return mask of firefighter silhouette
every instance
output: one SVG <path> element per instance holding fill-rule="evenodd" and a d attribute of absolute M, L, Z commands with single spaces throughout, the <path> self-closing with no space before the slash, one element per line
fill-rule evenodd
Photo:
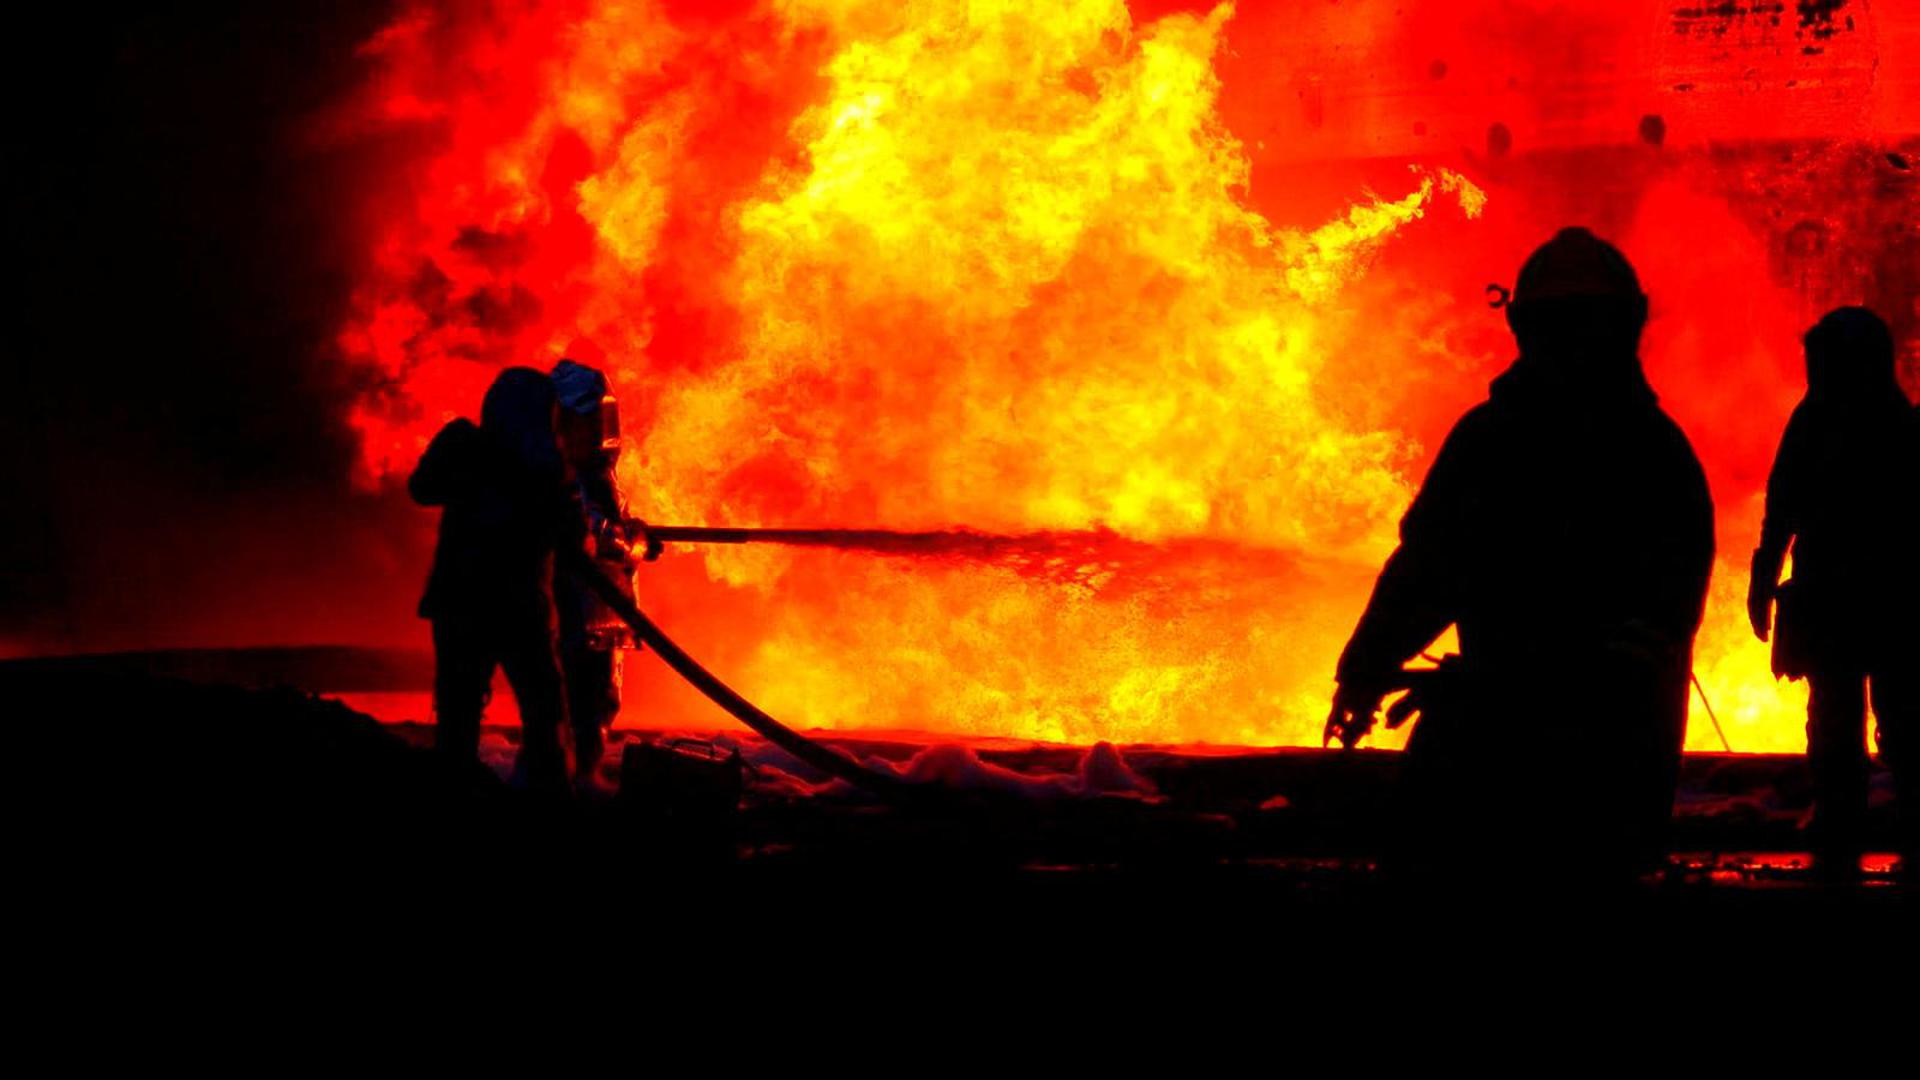
<path fill-rule="evenodd" d="M 1772 629 L 1775 675 L 1809 680 L 1808 753 L 1816 794 L 1811 836 L 1819 868 L 1834 875 L 1858 872 L 1867 799 L 1866 718 L 1869 686 L 1883 760 L 1893 772 L 1903 827 L 1902 848 L 1910 866 L 1915 855 L 1914 818 L 1920 815 L 1920 784 L 1911 744 L 1920 722 L 1920 566 L 1914 554 L 1920 509 L 1920 421 L 1896 379 L 1893 339 L 1887 324 L 1866 308 L 1844 307 L 1825 315 L 1804 337 L 1808 390 L 1787 423 L 1769 480 L 1762 536 L 1753 556 L 1748 602 L 1751 627 L 1764 642 Z M 1789 549 L 1793 559 L 1791 581 L 1778 583 Z"/>
<path fill-rule="evenodd" d="M 556 550 L 584 544 L 582 513 L 556 439 L 554 386 L 544 373 L 519 366 L 503 371 L 485 393 L 479 426 L 463 418 L 448 423 L 432 441 L 409 479 L 409 492 L 418 504 L 442 507 L 435 557 L 418 613 L 431 621 L 436 661 L 434 692 L 437 750 L 456 760 L 472 760 L 477 754 L 481 720 L 495 668 L 504 669 L 520 711 L 524 734 L 515 768 L 516 780 L 529 789 L 552 794 L 567 791 L 568 771 L 562 732 L 568 713 L 556 645 L 556 614 L 552 589 Z"/>
<path fill-rule="evenodd" d="M 634 566 L 638 558 L 656 559 L 661 549 L 645 535 L 644 524 L 630 515 L 613 475 L 620 447 L 618 404 L 603 373 L 581 360 L 598 355 L 588 343 L 576 342 L 551 373 L 558 400 L 561 443 L 576 480 L 594 561 L 601 572 L 631 594 Z M 554 584 L 560 631 L 560 651 L 567 683 L 578 779 L 591 783 L 605 751 L 605 731 L 617 717 L 621 702 L 620 650 L 634 646 L 631 631 L 620 617 L 570 575 L 562 573 Z"/>
<path fill-rule="evenodd" d="M 1505 310 L 1520 356 L 1492 382 L 1488 399 L 1465 414 L 1445 440 L 1400 527 L 1401 544 L 1388 560 L 1341 659 L 1328 731 L 1350 745 L 1371 728 L 1385 696 L 1415 683 L 1418 688 L 1388 713 L 1389 727 L 1419 713 L 1404 762 L 1393 864 L 1410 875 L 1585 876 L 1625 883 L 1662 853 L 1684 735 L 1693 641 L 1702 615 L 1714 548 L 1712 504 L 1701 467 L 1684 434 L 1661 409 L 1637 356 L 1648 303 L 1632 267 L 1617 249 L 1584 229 L 1568 227 L 1526 259 Z M 1402 669 L 1452 625 L 1461 649 L 1434 673 L 1410 678 Z"/>

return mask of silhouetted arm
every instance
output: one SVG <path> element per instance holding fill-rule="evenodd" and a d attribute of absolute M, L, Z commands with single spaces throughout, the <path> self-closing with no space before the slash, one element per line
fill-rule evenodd
<path fill-rule="evenodd" d="M 1764 563 L 1773 572 L 1770 581 L 1776 581 L 1793 538 L 1800 531 L 1806 498 L 1808 445 L 1811 425 L 1803 406 L 1795 410 L 1784 432 L 1767 485 L 1765 515 L 1755 564 Z"/>
<path fill-rule="evenodd" d="M 1456 621 L 1460 557 L 1468 526 L 1467 503 L 1485 441 L 1484 420 L 1478 410 L 1463 418 L 1446 440 L 1400 527 L 1401 543 L 1384 565 L 1369 602 L 1336 667 L 1337 688 L 1323 736 L 1351 749 L 1372 727 L 1383 697 L 1393 689 L 1403 665 Z"/>
<path fill-rule="evenodd" d="M 617 557 L 629 561 L 638 556 L 631 550 L 631 545 L 645 540 L 645 523 L 628 514 L 625 500 L 619 491 L 612 470 L 608 468 L 581 477 L 580 489 L 588 534 L 591 538 L 596 559 L 611 560 Z M 658 543 L 647 544 L 648 558 L 657 558 L 660 550 Z"/>
<path fill-rule="evenodd" d="M 1674 453 L 1679 466 L 1673 473 L 1673 482 L 1652 506 L 1657 524 L 1649 528 L 1648 563 L 1645 567 L 1651 592 L 1643 602 L 1644 618 L 1633 618 L 1610 634 L 1611 644 L 1642 648 L 1663 663 L 1686 663 L 1703 615 L 1715 552 L 1714 509 L 1705 473 L 1682 433 L 1673 427 Z"/>
<path fill-rule="evenodd" d="M 1769 476 L 1764 517 L 1759 544 L 1753 553 L 1747 602 L 1751 628 L 1761 641 L 1767 640 L 1771 622 L 1771 609 L 1784 561 L 1804 521 L 1811 423 L 1804 403 L 1791 415 Z"/>
<path fill-rule="evenodd" d="M 1456 620 L 1462 554 L 1469 525 L 1467 506 L 1473 479 L 1483 471 L 1478 461 L 1485 438 L 1484 421 L 1472 412 L 1449 435 L 1400 527 L 1401 543 L 1383 567 L 1368 604 L 1339 662 L 1336 678 L 1344 685 L 1374 685 L 1392 676 Z"/>

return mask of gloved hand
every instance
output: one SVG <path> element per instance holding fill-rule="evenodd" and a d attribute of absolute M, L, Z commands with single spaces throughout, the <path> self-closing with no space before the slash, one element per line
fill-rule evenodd
<path fill-rule="evenodd" d="M 644 561 L 651 562 L 656 561 L 664 551 L 663 544 L 648 531 L 644 522 L 637 519 L 631 519 L 626 523 L 630 543 L 642 549 Z"/>
<path fill-rule="evenodd" d="M 1323 748 L 1338 737 L 1344 749 L 1351 749 L 1372 729 L 1385 692 L 1356 684 L 1343 683 L 1337 687 L 1330 713 L 1323 731 Z"/>
<path fill-rule="evenodd" d="M 606 528 L 589 537 L 588 551 L 592 558 L 605 562 L 618 562 L 631 566 L 633 559 L 630 547 L 619 531 L 611 528 Z"/>

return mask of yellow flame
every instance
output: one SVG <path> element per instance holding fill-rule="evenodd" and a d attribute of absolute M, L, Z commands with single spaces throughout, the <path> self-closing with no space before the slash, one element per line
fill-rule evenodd
<path fill-rule="evenodd" d="M 767 177 L 765 196 L 737 206 L 739 250 L 729 288 L 743 320 L 737 353 L 662 392 L 658 421 L 622 476 L 639 503 L 661 519 L 777 524 L 963 525 L 1010 532 L 1104 528 L 1146 542 L 1211 537 L 1241 546 L 1178 569 L 1144 564 L 1038 575 L 1002 566 L 926 566 L 758 549 L 709 552 L 714 578 L 782 592 L 741 684 L 802 722 L 1086 739 L 1307 741 L 1318 724 L 1334 655 L 1409 494 L 1403 470 L 1418 449 L 1397 433 L 1353 427 L 1320 381 L 1350 321 L 1331 304 L 1383 243 L 1446 194 L 1477 215 L 1486 197 L 1457 173 L 1423 172 L 1404 198 L 1370 200 L 1310 233 L 1277 229 L 1244 204 L 1248 160 L 1217 116 L 1213 61 L 1231 5 L 1134 27 L 1121 0 L 1062 3 L 926 3 L 791 7 L 793 15 L 829 19 L 846 39 L 825 69 L 831 93 L 794 124 L 806 166 Z M 647 121 L 622 139 L 620 163 L 583 184 L 581 208 L 610 252 L 643 259 L 658 219 L 651 178 L 673 153 L 671 117 Z M 832 589 L 802 591 L 798 579 L 825 575 Z"/>

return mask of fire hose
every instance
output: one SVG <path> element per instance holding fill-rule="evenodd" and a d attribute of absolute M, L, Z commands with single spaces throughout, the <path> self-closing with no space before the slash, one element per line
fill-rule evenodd
<path fill-rule="evenodd" d="M 868 768 L 847 755 L 798 733 L 756 706 L 686 653 L 639 609 L 634 600 L 580 551 L 564 552 L 564 567 L 593 592 L 632 629 L 636 637 L 697 690 L 739 721 L 803 763 L 883 797 L 899 800 L 910 787 L 898 777 Z M 981 533 L 957 531 L 907 532 L 871 529 L 787 529 L 650 526 L 646 535 L 660 543 L 744 544 L 753 542 L 890 551 L 920 550 L 1000 540 Z M 1423 686 L 1437 671 L 1413 670 L 1396 690 Z M 1724 747 L 1731 749 L 1696 674 L 1692 676 L 1694 687 L 1698 689 Z M 1403 721 L 1415 694 L 1394 706 Z M 1350 748 L 1358 733 L 1346 733 L 1341 740 Z M 1326 735 L 1330 740 L 1336 733 L 1331 721 Z"/>
<path fill-rule="evenodd" d="M 987 558 L 1010 554 L 1056 551 L 1061 544 L 1114 543 L 1119 538 L 1105 531 L 1051 532 L 1007 534 L 965 529 L 910 531 L 883 529 L 814 528 L 737 528 L 647 525 L 636 521 L 635 533 L 643 533 L 650 545 L 681 544 L 769 544 L 840 549 L 917 556 L 941 555 Z"/>
<path fill-rule="evenodd" d="M 799 761 L 885 798 L 902 799 L 909 787 L 897 777 L 868 768 L 843 753 L 804 736 L 764 712 L 691 657 L 642 612 L 632 598 L 581 552 L 567 551 L 562 554 L 563 567 L 619 615 L 639 639 L 679 675 L 726 712 Z"/>
<path fill-rule="evenodd" d="M 811 529 L 696 527 L 691 526 L 645 526 L 647 538 L 663 543 L 721 544 L 772 543 L 789 545 L 884 549 L 905 549 L 932 545 L 984 535 L 960 531 L 903 532 L 894 530 L 821 528 Z"/>

